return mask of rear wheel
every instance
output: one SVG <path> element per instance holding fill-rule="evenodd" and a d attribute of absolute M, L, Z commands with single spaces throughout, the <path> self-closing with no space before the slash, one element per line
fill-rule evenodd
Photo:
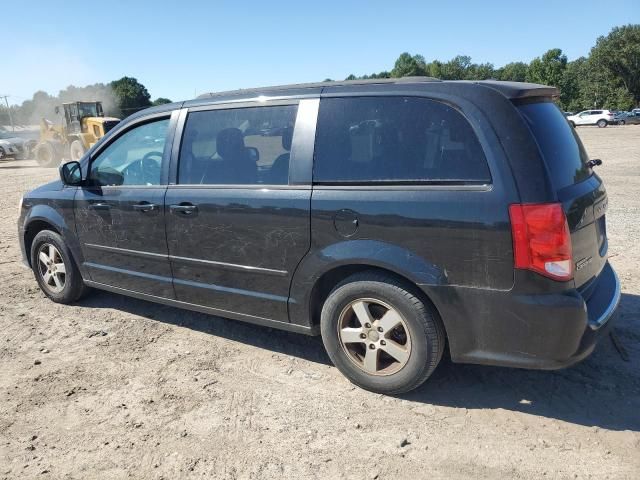
<path fill-rule="evenodd" d="M 85 152 L 85 150 L 84 146 L 80 140 L 75 140 L 71 143 L 70 148 L 70 159 L 73 161 L 78 161 L 81 159 Z"/>
<path fill-rule="evenodd" d="M 5 155 L 5 151 L 1 146 L 0 148 L 0 159 L 3 159 L 4 158 L 6 154 Z"/>
<path fill-rule="evenodd" d="M 597 125 L 599 128 L 603 128 L 607 126 L 608 124 L 609 123 L 605 120 L 601 119 L 602 120 L 598 120 Z"/>
<path fill-rule="evenodd" d="M 322 309 L 321 320 L 322 339 L 328 354 L 336 367 L 353 383 L 365 389 L 384 394 L 396 394 L 406 392 L 419 386 L 432 374 L 441 359 L 445 345 L 444 330 L 436 313 L 411 291 L 409 287 L 390 276 L 373 272 L 364 272 L 350 277 L 336 287 L 328 297 Z"/>
<path fill-rule="evenodd" d="M 625 125 L 626 121 L 625 123 L 625 120 L 619 120 L 618 123 L 618 125 Z"/>
<path fill-rule="evenodd" d="M 88 290 L 84 283 L 80 273 L 64 241 L 60 235 L 50 230 L 43 230 L 36 235 L 33 241 L 31 249 L 31 266 L 39 286 L 45 295 L 55 302 L 67 304 L 75 302 L 83 296 Z"/>
<path fill-rule="evenodd" d="M 42 167 L 48 168 L 57 166 L 60 162 L 60 158 L 58 156 L 56 151 L 53 146 L 48 142 L 42 142 L 37 145 L 35 151 L 35 158 L 38 164 Z"/>

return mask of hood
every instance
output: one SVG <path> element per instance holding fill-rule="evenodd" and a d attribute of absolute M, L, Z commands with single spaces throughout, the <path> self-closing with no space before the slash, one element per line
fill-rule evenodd
<path fill-rule="evenodd" d="M 37 194 L 52 191 L 57 191 L 63 188 L 62 180 L 58 179 L 40 186 L 32 190 L 25 194 L 25 198 L 26 198 L 33 194 Z"/>

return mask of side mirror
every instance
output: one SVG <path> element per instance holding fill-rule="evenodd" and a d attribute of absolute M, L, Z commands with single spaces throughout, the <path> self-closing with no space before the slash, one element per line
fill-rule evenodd
<path fill-rule="evenodd" d="M 82 183 L 82 175 L 81 164 L 77 161 L 72 161 L 62 164 L 59 168 L 59 172 L 60 178 L 63 184 L 69 186 L 74 186 L 78 185 Z"/>
<path fill-rule="evenodd" d="M 257 163 L 258 162 L 260 157 L 259 150 L 255 147 L 245 147 L 252 162 Z"/>

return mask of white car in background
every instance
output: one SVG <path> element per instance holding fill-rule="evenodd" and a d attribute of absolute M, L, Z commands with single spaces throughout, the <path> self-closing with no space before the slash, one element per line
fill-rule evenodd
<path fill-rule="evenodd" d="M 596 110 L 587 110 L 567 117 L 567 119 L 572 126 L 587 125 L 596 125 L 601 128 L 605 127 L 614 121 L 614 115 L 612 111 L 601 109 Z"/>

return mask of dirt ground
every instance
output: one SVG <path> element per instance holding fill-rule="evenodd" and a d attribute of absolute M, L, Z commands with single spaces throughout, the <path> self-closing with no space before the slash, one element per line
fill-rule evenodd
<path fill-rule="evenodd" d="M 608 219 L 611 259 L 622 281 L 623 295 L 616 331 L 629 359 L 625 360 L 607 336 L 590 358 L 569 370 L 544 372 L 443 363 L 423 388 L 397 399 L 369 393 L 352 386 L 329 363 L 319 339 L 262 328 L 100 292 L 72 307 L 50 303 L 37 288 L 31 272 L 21 266 L 15 226 L 19 195 L 57 175 L 55 169 L 42 169 L 27 161 L 0 161 L 0 402 L 0 478 L 101 478 L 172 479 L 186 477 L 236 479 L 289 478 L 293 479 L 486 478 L 640 478 L 640 168 L 640 125 L 600 129 L 585 127 L 578 129 L 592 157 L 605 161 L 597 171 L 604 179 L 610 196 Z"/>

